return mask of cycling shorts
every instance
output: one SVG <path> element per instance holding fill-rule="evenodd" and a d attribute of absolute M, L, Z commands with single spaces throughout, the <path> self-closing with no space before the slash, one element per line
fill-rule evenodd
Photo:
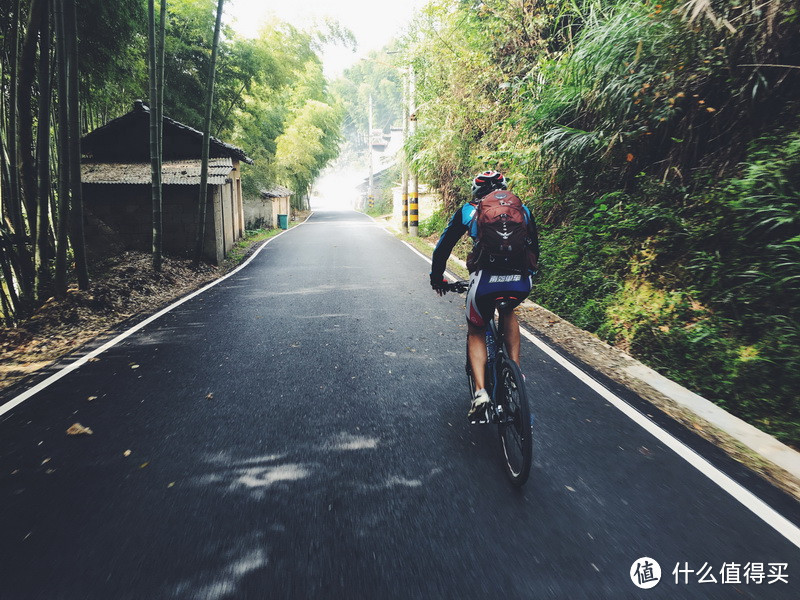
<path fill-rule="evenodd" d="M 478 327 L 485 327 L 494 314 L 496 300 L 506 298 L 511 308 L 515 307 L 527 298 L 531 290 L 532 281 L 530 275 L 524 274 L 504 272 L 485 269 L 471 273 L 466 302 L 466 317 L 468 322 Z"/>

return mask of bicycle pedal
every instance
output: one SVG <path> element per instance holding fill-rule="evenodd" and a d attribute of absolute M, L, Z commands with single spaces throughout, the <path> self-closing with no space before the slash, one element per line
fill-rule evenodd
<path fill-rule="evenodd" d="M 474 415 L 472 416 L 468 416 L 468 421 L 469 419 L 470 424 L 487 424 L 491 422 L 487 412 L 485 411 L 481 414 Z"/>

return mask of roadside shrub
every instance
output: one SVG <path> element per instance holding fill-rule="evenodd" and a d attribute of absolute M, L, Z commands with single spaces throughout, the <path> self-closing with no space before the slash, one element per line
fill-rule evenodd
<path fill-rule="evenodd" d="M 419 224 L 419 235 L 422 237 L 427 237 L 439 234 L 446 228 L 450 216 L 444 207 L 440 207 L 429 217 L 420 221 Z"/>

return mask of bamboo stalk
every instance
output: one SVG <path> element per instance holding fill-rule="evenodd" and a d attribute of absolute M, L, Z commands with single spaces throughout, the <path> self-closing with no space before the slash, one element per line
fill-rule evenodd
<path fill-rule="evenodd" d="M 58 74 L 58 117 L 57 121 L 58 179 L 58 208 L 56 216 L 56 252 L 55 293 L 58 298 L 65 298 L 67 290 L 67 261 L 69 213 L 69 166 L 68 111 L 67 94 L 68 80 L 66 63 L 67 46 L 64 19 L 64 0 L 56 0 L 55 15 L 57 49 L 56 56 L 56 62 Z"/>
<path fill-rule="evenodd" d="M 152 238 L 152 262 L 154 270 L 159 271 L 161 267 L 160 240 L 161 204 L 161 168 L 159 135 L 159 110 L 157 46 L 155 19 L 155 0 L 148 0 L 148 63 L 149 85 L 149 147 L 151 167 Z"/>
<path fill-rule="evenodd" d="M 215 70 L 224 0 L 218 0 L 217 12 L 207 84 L 207 91 L 203 132 L 201 171 L 201 176 L 198 206 L 198 224 L 195 254 L 195 264 L 199 264 L 202 258 L 205 234 L 205 229 L 207 194 L 208 168 L 210 149 L 210 134 L 213 105 Z"/>
<path fill-rule="evenodd" d="M 37 147 L 38 179 L 37 238 L 35 260 L 37 267 L 35 286 L 35 294 L 38 301 L 42 301 L 49 296 L 50 280 L 49 262 L 50 256 L 49 221 L 49 199 L 51 186 L 50 169 L 50 101 L 51 94 L 50 81 L 50 0 L 42 0 L 42 11 L 40 29 L 39 83 L 40 90 L 38 112 Z"/>
<path fill-rule="evenodd" d="M 79 60 L 75 0 L 65 0 L 64 25 L 68 47 L 67 53 L 69 134 L 70 172 L 70 194 L 71 198 L 70 217 L 71 224 L 70 228 L 72 245 L 75 258 L 77 276 L 79 288 L 86 291 L 89 287 L 89 279 L 84 237 L 84 227 L 83 202 L 81 181 L 80 116 L 78 65 Z"/>

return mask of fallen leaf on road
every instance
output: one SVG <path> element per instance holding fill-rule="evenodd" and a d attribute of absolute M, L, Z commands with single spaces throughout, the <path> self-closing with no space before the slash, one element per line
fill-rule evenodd
<path fill-rule="evenodd" d="M 130 456 L 132 452 L 129 449 L 125 451 L 124 450 L 123 455 L 126 457 Z"/>
<path fill-rule="evenodd" d="M 90 396 L 86 399 L 89 401 L 92 401 L 97 399 L 99 397 L 95 396 Z"/>
<path fill-rule="evenodd" d="M 167 487 L 170 488 L 174 487 L 175 486 L 175 482 L 170 482 Z"/>
<path fill-rule="evenodd" d="M 94 433 L 90 428 L 84 426 L 79 423 L 75 423 L 65 432 L 69 435 L 83 435 L 81 434 L 90 435 Z"/>
<path fill-rule="evenodd" d="M 133 364 L 129 367 L 132 369 L 137 369 L 141 366 L 137 364 Z"/>
<path fill-rule="evenodd" d="M 139 468 L 142 469 L 148 466 L 149 464 L 149 462 L 145 462 L 141 464 Z"/>
<path fill-rule="evenodd" d="M 49 462 L 50 462 L 51 458 L 48 457 L 43 460 L 41 464 L 43 465 Z"/>
<path fill-rule="evenodd" d="M 571 492 L 575 492 L 576 490 L 570 486 L 565 486 L 567 490 Z"/>
<path fill-rule="evenodd" d="M 213 393 L 209 393 L 208 395 L 207 393 L 206 399 L 213 399 Z"/>
<path fill-rule="evenodd" d="M 88 362 L 96 362 L 100 361 L 100 359 L 96 357 L 93 357 L 88 359 Z"/>

